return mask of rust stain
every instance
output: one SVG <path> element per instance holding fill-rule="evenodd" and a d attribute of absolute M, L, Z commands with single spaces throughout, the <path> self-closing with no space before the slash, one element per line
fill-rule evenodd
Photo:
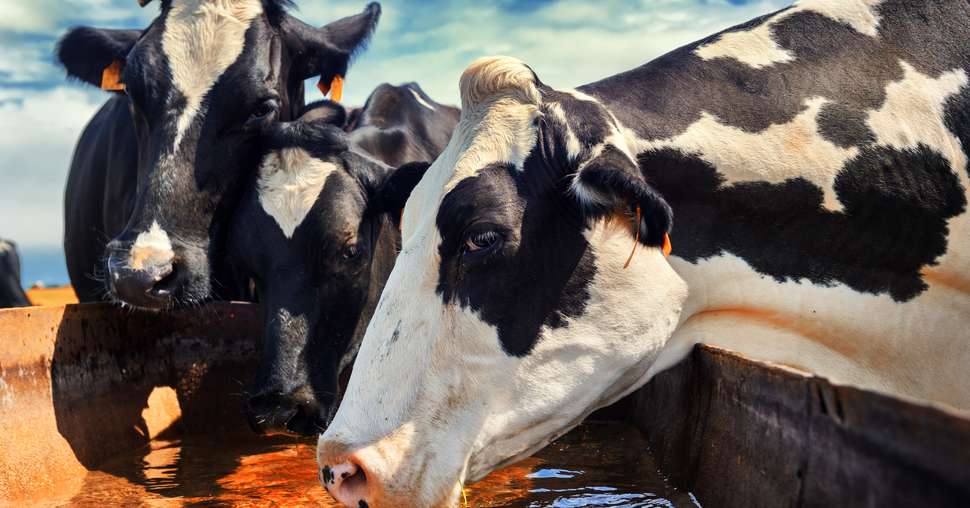
<path fill-rule="evenodd" d="M 965 294 L 970 294 L 970 279 L 954 273 L 947 273 L 943 271 L 926 267 L 921 270 L 921 274 L 925 282 L 932 286 L 941 286 Z"/>
<path fill-rule="evenodd" d="M 688 318 L 687 322 L 705 319 L 731 318 L 763 324 L 778 329 L 785 330 L 804 337 L 818 344 L 849 358 L 856 358 L 859 353 L 858 347 L 839 338 L 853 335 L 844 330 L 840 330 L 838 326 L 813 319 L 807 319 L 799 315 L 751 307 L 738 306 L 707 309 L 697 313 Z"/>

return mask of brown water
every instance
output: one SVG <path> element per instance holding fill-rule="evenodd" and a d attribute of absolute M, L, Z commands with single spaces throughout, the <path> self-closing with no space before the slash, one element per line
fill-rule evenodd
<path fill-rule="evenodd" d="M 156 441 L 150 448 L 112 461 L 86 476 L 82 490 L 69 501 L 70 506 L 280 506 L 336 506 L 317 482 L 314 443 L 264 439 L 218 439 L 189 436 L 178 440 Z M 637 430 L 623 424 L 584 424 L 533 457 L 494 473 L 485 479 L 467 488 L 468 507 L 513 507 L 667 507 L 696 506 L 693 497 L 670 487 L 658 473 L 652 460 L 645 454 L 646 444 Z"/>

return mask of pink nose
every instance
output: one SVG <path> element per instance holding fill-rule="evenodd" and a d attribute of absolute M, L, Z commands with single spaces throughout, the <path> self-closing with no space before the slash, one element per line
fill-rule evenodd
<path fill-rule="evenodd" d="M 348 460 L 333 466 L 325 465 L 321 468 L 320 475 L 321 482 L 333 498 L 345 506 L 355 508 L 364 508 L 369 506 L 374 502 L 367 476 L 364 469 L 357 462 L 352 455 Z"/>

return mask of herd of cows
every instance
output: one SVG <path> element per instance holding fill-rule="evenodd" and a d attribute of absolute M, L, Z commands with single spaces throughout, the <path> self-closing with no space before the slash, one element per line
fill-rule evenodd
<path fill-rule="evenodd" d="M 360 13 L 315 29 L 292 16 L 285 0 L 167 0 L 146 30 L 73 29 L 61 39 L 56 55 L 70 76 L 114 93 L 80 135 L 65 196 L 65 248 L 72 282 L 81 301 L 109 300 L 139 309 L 166 310 L 220 298 L 259 300 L 265 315 L 263 354 L 244 411 L 260 432 L 317 435 L 320 480 L 335 499 L 348 506 L 455 505 L 465 483 L 538 450 L 598 409 L 634 391 L 701 341 L 880 392 L 970 409 L 970 218 L 966 204 L 970 185 L 970 6 L 963 0 L 808 0 L 670 52 L 642 66 L 575 89 L 554 89 L 516 58 L 494 57 L 473 61 L 460 78 L 461 110 L 437 103 L 416 84 L 377 87 L 361 108 L 347 109 L 338 103 L 347 69 L 377 27 L 381 7 L 371 3 Z M 316 77 L 331 99 L 305 105 L 303 82 Z M 16 262 L 14 249 L 0 242 L 0 263 Z M 0 296 L 17 304 L 17 289 L 3 281 Z"/>

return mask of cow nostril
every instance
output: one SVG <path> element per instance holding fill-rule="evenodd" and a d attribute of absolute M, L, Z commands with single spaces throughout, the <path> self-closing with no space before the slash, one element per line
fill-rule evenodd
<path fill-rule="evenodd" d="M 321 480 L 324 486 L 335 499 L 342 504 L 350 507 L 367 506 L 369 495 L 368 479 L 364 469 L 351 459 L 335 466 L 324 466 L 321 470 Z"/>
<path fill-rule="evenodd" d="M 171 295 L 177 289 L 182 277 L 181 277 L 183 270 L 180 264 L 174 262 L 168 266 L 166 270 L 160 273 L 161 277 L 152 287 L 150 291 L 153 296 L 162 297 L 166 297 Z"/>

